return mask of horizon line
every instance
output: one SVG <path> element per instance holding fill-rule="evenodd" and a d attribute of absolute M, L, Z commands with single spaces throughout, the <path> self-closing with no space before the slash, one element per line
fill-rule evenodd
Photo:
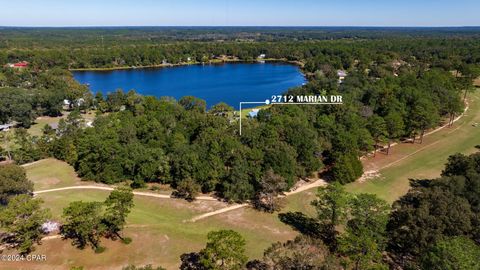
<path fill-rule="evenodd" d="M 480 25 L 435 25 L 437 26 L 407 25 L 396 26 L 390 25 L 61 25 L 57 26 L 49 25 L 27 25 L 23 26 L 15 25 L 0 25 L 0 28 L 130 28 L 153 27 L 188 28 L 186 27 L 195 28 L 208 27 L 215 28 L 213 27 L 230 28 L 276 28 L 274 27 L 281 28 L 480 28 Z"/>

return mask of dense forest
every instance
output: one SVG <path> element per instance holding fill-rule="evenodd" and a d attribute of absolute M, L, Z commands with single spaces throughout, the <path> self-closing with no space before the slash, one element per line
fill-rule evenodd
<path fill-rule="evenodd" d="M 32 28 L 26 27 L 0 27 L 0 48 L 23 47 L 61 47 L 66 45 L 70 47 L 83 46 L 93 46 L 103 44 L 109 46 L 119 44 L 155 44 L 174 41 L 263 41 L 292 41 L 346 39 L 371 39 L 405 37 L 479 37 L 480 27 L 438 27 L 434 28 L 416 27 L 204 27 L 143 27 L 82 27 L 46 28 L 36 27 Z"/>
<path fill-rule="evenodd" d="M 178 42 L 174 41 L 137 45 L 110 45 L 91 43 L 73 48 L 60 39 L 58 45 L 52 47 L 40 40 L 36 46 L 19 49 L 15 47 L 0 50 L 0 64 L 21 61 L 31 62 L 29 68 L 20 70 L 4 67 L 0 72 L 1 94 L 0 121 L 4 123 L 15 121 L 21 126 L 28 127 L 38 115 L 61 115 L 64 99 L 69 100 L 68 110 L 73 111 L 55 132 L 46 126 L 42 138 L 34 138 L 18 130 L 15 140 L 20 147 L 13 151 L 13 158 L 19 162 L 29 162 L 42 157 L 53 156 L 71 163 L 83 179 L 114 183 L 130 180 L 133 187 L 141 187 L 147 182 L 170 184 L 188 197 L 199 192 L 215 192 L 221 197 L 230 201 L 243 201 L 254 198 L 265 188 L 261 180 L 269 170 L 280 177 L 282 191 L 292 187 L 297 181 L 321 171 L 326 172 L 326 177 L 344 184 L 353 181 L 364 173 L 358 157 L 398 140 L 422 138 L 425 131 L 451 120 L 464 110 L 464 99 L 471 90 L 472 80 L 479 76 L 480 48 L 475 32 L 470 35 L 437 37 L 433 32 L 425 37 L 413 37 L 399 32 L 397 36 L 375 38 L 380 32 L 373 31 L 369 39 L 356 39 L 293 41 Z M 239 137 L 237 119 L 231 113 L 233 109 L 225 104 L 219 104 L 207 111 L 204 101 L 191 96 L 177 100 L 139 96 L 134 91 L 124 92 L 120 90 L 104 96 L 91 94 L 86 87 L 78 84 L 67 69 L 74 68 L 102 68 L 157 65 L 167 62 L 173 64 L 184 63 L 189 57 L 194 62 L 209 62 L 222 56 L 241 61 L 254 61 L 260 53 L 270 58 L 298 62 L 309 78 L 308 85 L 287 91 L 293 95 L 318 94 L 342 94 L 346 105 L 340 107 L 318 106 L 274 106 L 261 111 L 258 118 L 245 120 L 244 136 Z M 93 108 L 99 114 L 92 127 L 85 129 L 79 113 Z M 78 40 L 97 32 L 91 30 L 78 32 L 73 38 Z M 340 84 L 336 73 L 339 69 L 348 71 L 348 76 Z M 116 31 L 103 30 L 113 39 L 125 38 Z M 22 40 L 22 31 L 10 40 Z M 129 38 L 141 39 L 134 30 Z"/>

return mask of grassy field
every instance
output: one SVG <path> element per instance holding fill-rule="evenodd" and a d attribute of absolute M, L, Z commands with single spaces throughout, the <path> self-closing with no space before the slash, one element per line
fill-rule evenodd
<path fill-rule="evenodd" d="M 379 177 L 361 182 L 356 182 L 348 185 L 347 190 L 354 193 L 373 193 L 390 202 L 394 201 L 407 192 L 409 188 L 409 179 L 417 179 L 434 178 L 439 176 L 449 156 L 456 153 L 463 153 L 468 154 L 475 151 L 475 146 L 480 144 L 480 127 L 474 127 L 473 124 L 480 123 L 480 94 L 478 91 L 470 95 L 469 102 L 469 109 L 465 115 L 450 128 L 446 128 L 425 138 L 423 144 L 417 144 L 405 143 L 392 148 L 392 153 L 389 157 L 378 153 L 376 158 L 371 158 L 364 160 L 365 171 L 373 170 L 379 172 Z"/>
<path fill-rule="evenodd" d="M 287 226 L 282 224 L 275 215 L 266 214 L 250 209 L 243 209 L 193 223 L 188 221 L 193 216 L 215 210 L 225 206 L 221 202 L 198 202 L 190 203 L 180 200 L 170 200 L 141 197 L 135 197 L 135 206 L 128 219 L 128 228 L 123 232 L 134 240 L 130 245 L 126 245 L 108 240 L 103 240 L 102 244 L 108 248 L 103 254 L 95 254 L 91 249 L 79 250 L 72 246 L 69 241 L 57 239 L 43 241 L 42 245 L 37 247 L 36 254 L 48 254 L 48 262 L 37 264 L 27 263 L 20 265 L 26 269 L 68 269 L 73 266 L 83 266 L 87 269 L 117 269 L 128 264 L 142 265 L 147 264 L 161 265 L 169 269 L 178 269 L 180 255 L 187 252 L 197 251 L 204 247 L 207 233 L 212 230 L 225 229 L 234 229 L 243 235 L 247 241 L 247 255 L 251 258 L 257 258 L 261 256 L 265 248 L 275 241 L 285 241 L 292 238 L 297 234 Z M 97 191 L 63 191 L 55 193 L 43 194 L 39 197 L 45 200 L 45 206 L 51 208 L 55 220 L 61 220 L 61 211 L 69 202 L 78 200 L 89 201 L 101 201 L 107 196 L 109 192 Z M 108 267 L 99 267 L 103 265 L 108 265 Z"/>
<path fill-rule="evenodd" d="M 251 258 L 257 258 L 261 257 L 265 248 L 277 241 L 284 241 L 294 238 L 297 233 L 279 221 L 278 216 L 259 212 L 249 208 L 240 209 L 202 220 L 193 223 L 189 221 L 192 217 L 228 206 L 224 203 L 212 201 L 198 201 L 191 203 L 181 200 L 162 199 L 136 196 L 134 208 L 128 219 L 128 224 L 124 234 L 134 239 L 130 245 L 125 245 L 117 241 L 103 240 L 102 244 L 108 248 L 103 254 L 95 254 L 91 249 L 79 250 L 72 246 L 68 240 L 54 239 L 43 241 L 41 245 L 36 248 L 35 254 L 45 254 L 49 257 L 46 263 L 14 263 L 0 265 L 0 269 L 68 269 L 73 266 L 83 266 L 87 269 L 119 269 L 128 264 L 144 265 L 146 264 L 161 265 L 169 269 L 178 269 L 180 255 L 187 252 L 197 251 L 204 247 L 207 233 L 212 230 L 225 229 L 234 229 L 243 235 L 247 241 L 247 255 Z M 69 165 L 60 161 L 52 159 L 47 159 L 26 167 L 28 177 L 34 182 L 36 189 L 45 189 L 82 184 Z M 92 190 L 85 190 L 79 191 L 69 190 L 37 195 L 45 201 L 45 207 L 50 208 L 54 220 L 62 221 L 61 216 L 63 209 L 70 202 L 79 200 L 86 201 L 102 201 L 109 193 L 108 191 Z M 304 207 L 300 202 L 303 197 L 295 195 L 294 203 L 287 210 L 301 211 Z"/>
<path fill-rule="evenodd" d="M 45 125 L 58 124 L 59 121 L 66 118 L 67 114 L 64 114 L 64 115 L 57 117 L 42 116 L 37 118 L 34 123 L 28 130 L 29 134 L 33 136 L 40 136 L 44 133 L 41 132 Z"/>
<path fill-rule="evenodd" d="M 45 125 L 56 124 L 63 118 L 64 119 L 68 116 L 69 112 L 63 112 L 63 115 L 58 117 L 52 117 L 46 116 L 38 117 L 35 121 L 35 122 L 28 130 L 29 134 L 33 136 L 41 136 L 42 134 L 42 130 Z M 82 114 L 82 116 L 85 120 L 86 121 L 93 121 L 95 118 L 95 113 L 94 111 L 90 111 L 85 114 Z"/>
<path fill-rule="evenodd" d="M 58 124 L 60 119 L 64 119 L 68 116 L 69 112 L 63 112 L 63 116 L 55 117 L 43 116 L 36 118 L 33 124 L 27 130 L 30 135 L 39 137 L 43 135 L 42 129 L 43 129 L 45 125 Z M 15 148 L 14 135 L 14 128 L 6 132 L 2 132 L 0 139 L 0 146 L 6 149 L 12 150 Z M 87 121 L 93 121 L 95 118 L 95 111 L 90 111 L 85 114 L 82 114 L 82 117 Z"/>
<path fill-rule="evenodd" d="M 29 165 L 24 166 L 27 172 L 27 176 L 34 184 L 34 190 L 42 190 L 55 188 L 59 188 L 69 186 L 80 185 L 86 182 L 82 182 L 77 176 L 73 168 L 68 164 L 64 162 L 54 159 L 45 159 Z"/>

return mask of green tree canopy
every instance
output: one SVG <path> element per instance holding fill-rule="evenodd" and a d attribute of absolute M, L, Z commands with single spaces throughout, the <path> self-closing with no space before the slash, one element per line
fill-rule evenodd
<path fill-rule="evenodd" d="M 0 166 L 0 205 L 7 205 L 9 200 L 14 196 L 21 194 L 27 194 L 33 192 L 33 183 L 27 179 L 26 173 L 23 167 L 16 165 L 11 164 L 7 165 Z"/>
<path fill-rule="evenodd" d="M 104 203 L 106 207 L 105 213 L 103 218 L 103 222 L 106 227 L 106 232 L 107 236 L 114 237 L 121 237 L 119 233 L 123 230 L 124 226 L 126 223 L 126 219 L 131 210 L 134 205 L 133 199 L 134 195 L 131 189 L 126 187 L 116 187 L 110 194 L 107 198 Z"/>
<path fill-rule="evenodd" d="M 91 245 L 93 249 L 98 249 L 100 244 L 100 239 L 105 231 L 105 227 L 102 223 L 102 210 L 101 208 L 102 204 L 98 202 L 87 202 L 77 201 L 69 204 L 69 206 L 63 210 L 63 217 L 65 221 L 61 228 L 61 233 L 64 238 L 71 239 L 73 240 L 72 244 L 82 249 L 89 245 Z"/>
<path fill-rule="evenodd" d="M 50 217 L 50 213 L 48 209 L 43 209 L 41 205 L 43 201 L 39 199 L 32 199 L 30 195 L 21 194 L 12 198 L 6 207 L 0 210 L 0 224 L 6 233 L 11 234 L 11 237 L 5 238 L 7 243 L 18 249 L 20 253 L 29 253 L 34 250 L 33 244 L 40 243 L 43 233 L 41 226 Z"/>
<path fill-rule="evenodd" d="M 473 241 L 464 237 L 456 237 L 439 241 L 422 256 L 421 263 L 422 269 L 441 270 L 467 270 L 480 269 L 480 247 Z"/>
<path fill-rule="evenodd" d="M 229 230 L 212 231 L 208 234 L 206 247 L 200 251 L 200 264 L 207 269 L 239 270 L 244 268 L 247 258 L 245 255 L 245 241 L 243 237 L 235 231 Z"/>

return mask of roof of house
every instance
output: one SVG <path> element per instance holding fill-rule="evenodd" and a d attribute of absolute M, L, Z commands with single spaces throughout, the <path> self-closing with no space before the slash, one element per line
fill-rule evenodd
<path fill-rule="evenodd" d="M 30 64 L 26 61 L 21 61 L 23 62 L 14 63 L 13 66 L 16 67 L 26 67 Z"/>
<path fill-rule="evenodd" d="M 346 71 L 342 70 L 338 70 L 337 73 L 338 76 L 341 77 L 346 77 L 347 75 Z"/>
<path fill-rule="evenodd" d="M 10 128 L 14 126 L 14 124 L 3 124 L 1 125 L 0 126 L 0 130 L 6 129 Z"/>
<path fill-rule="evenodd" d="M 258 109 L 252 109 L 250 113 L 249 111 L 249 117 L 253 118 L 258 116 L 258 112 L 261 110 Z"/>
<path fill-rule="evenodd" d="M 53 129 L 55 130 L 58 129 L 59 124 L 57 123 L 50 123 L 49 126 Z"/>

